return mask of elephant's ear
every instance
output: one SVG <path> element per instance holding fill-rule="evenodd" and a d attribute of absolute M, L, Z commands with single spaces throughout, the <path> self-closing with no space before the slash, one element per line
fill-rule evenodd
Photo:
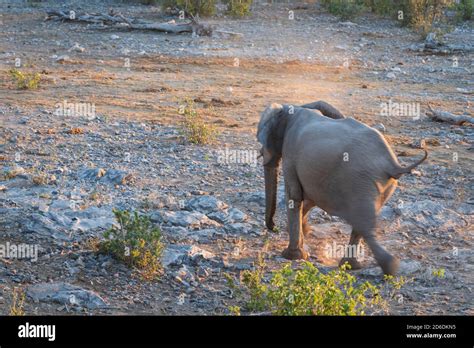
<path fill-rule="evenodd" d="M 268 107 L 262 112 L 260 121 L 258 126 L 257 137 L 258 141 L 268 150 L 270 150 L 275 146 L 274 142 L 277 131 L 277 127 L 280 120 L 280 115 L 283 109 L 283 106 L 279 104 L 274 103 Z"/>
<path fill-rule="evenodd" d="M 283 117 L 283 106 L 279 104 L 273 104 L 268 107 L 262 112 L 260 121 L 258 126 L 257 137 L 258 141 L 262 144 L 262 152 L 264 159 L 264 165 L 274 166 L 278 166 L 279 160 L 281 158 L 283 138 L 284 128 L 287 126 L 282 124 Z"/>

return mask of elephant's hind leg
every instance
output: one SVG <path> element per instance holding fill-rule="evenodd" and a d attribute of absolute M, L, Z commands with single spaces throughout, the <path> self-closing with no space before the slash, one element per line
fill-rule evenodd
<path fill-rule="evenodd" d="M 399 260 L 387 252 L 379 243 L 376 238 L 376 210 L 374 204 L 370 202 L 360 202 L 360 201 L 355 204 L 351 210 L 351 215 L 349 221 L 355 231 L 360 233 L 373 253 L 375 258 L 385 274 L 391 275 L 395 275 L 399 267 Z"/>
<path fill-rule="evenodd" d="M 304 237 L 306 237 L 310 234 L 311 230 L 311 226 L 308 222 L 308 218 L 310 210 L 316 205 L 313 201 L 306 199 L 303 202 L 303 218 L 302 225 L 303 233 Z"/>
<path fill-rule="evenodd" d="M 353 229 L 351 233 L 350 240 L 348 245 L 345 250 L 345 255 L 340 261 L 339 266 L 343 266 L 346 262 L 350 265 L 351 270 L 355 270 L 363 268 L 357 259 L 359 249 L 359 245 L 362 235 Z"/>

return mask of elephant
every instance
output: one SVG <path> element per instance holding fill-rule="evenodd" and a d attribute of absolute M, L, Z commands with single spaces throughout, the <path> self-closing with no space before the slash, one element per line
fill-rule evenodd
<path fill-rule="evenodd" d="M 261 152 L 263 160 L 265 187 L 265 224 L 268 229 L 273 230 L 279 168 L 281 161 L 284 178 L 289 238 L 289 244 L 282 254 L 288 260 L 307 259 L 309 255 L 303 248 L 304 238 L 309 233 L 308 214 L 315 205 L 332 215 L 340 217 L 353 226 L 348 247 L 357 247 L 362 237 L 371 250 L 378 264 L 386 275 L 395 275 L 399 267 L 399 260 L 384 249 L 376 239 L 376 220 L 380 209 L 391 196 L 396 188 L 398 179 L 404 174 L 409 173 L 427 159 L 428 153 L 424 148 L 424 156 L 415 163 L 405 167 L 400 165 L 396 156 L 383 136 L 380 132 L 352 118 L 345 118 L 336 108 L 323 101 L 300 106 L 273 104 L 262 112 L 257 131 L 257 140 L 262 146 Z M 339 264 L 349 263 L 352 269 L 362 268 L 356 256 L 345 257 L 345 255 Z"/>

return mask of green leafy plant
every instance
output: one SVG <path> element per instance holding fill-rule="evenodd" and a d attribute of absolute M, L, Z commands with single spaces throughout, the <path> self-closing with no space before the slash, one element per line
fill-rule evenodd
<path fill-rule="evenodd" d="M 179 108 L 179 112 L 184 118 L 180 125 L 180 132 L 183 137 L 189 142 L 196 144 L 206 144 L 213 143 L 216 139 L 218 133 L 215 127 L 211 125 L 205 123 L 202 117 L 198 113 L 195 109 L 194 102 L 187 97 Z"/>
<path fill-rule="evenodd" d="M 471 20 L 472 18 L 473 13 L 474 9 L 474 0 L 461 0 L 458 2 L 454 2 L 454 6 L 457 13 L 457 18 L 460 20 L 465 20 L 463 21 Z"/>
<path fill-rule="evenodd" d="M 37 89 L 39 86 L 41 79 L 41 74 L 39 73 L 28 73 L 22 72 L 17 69 L 11 69 L 9 72 L 11 77 L 15 83 L 18 90 L 19 89 Z"/>
<path fill-rule="evenodd" d="M 114 210 L 114 214 L 117 221 L 118 225 L 112 227 L 104 233 L 105 240 L 100 243 L 99 251 L 112 254 L 114 257 L 139 270 L 142 275 L 145 279 L 151 279 L 156 278 L 161 269 L 161 265 L 160 258 L 164 247 L 161 232 L 158 228 L 152 226 L 151 222 L 147 216 L 140 216 L 137 212 L 133 212 Z"/>
<path fill-rule="evenodd" d="M 251 311 L 263 311 L 278 315 L 364 315 L 368 309 L 379 310 L 385 310 L 388 304 L 381 296 L 381 287 L 374 285 L 367 281 L 363 282 L 358 281 L 355 277 L 347 272 L 348 264 L 336 270 L 323 274 L 311 262 L 303 262 L 301 268 L 293 269 L 290 263 L 273 272 L 269 281 L 264 281 L 264 266 L 260 262 L 253 271 L 243 271 L 242 276 L 242 283 L 248 296 L 247 309 Z"/>
<path fill-rule="evenodd" d="M 174 7 L 185 11 L 193 16 L 197 15 L 202 16 L 211 16 L 215 14 L 216 10 L 216 0 L 165 0 L 161 3 L 163 8 Z"/>
<path fill-rule="evenodd" d="M 366 7 L 371 9 L 371 11 L 379 15 L 393 15 L 395 12 L 395 4 L 393 0 L 364 0 L 364 4 Z"/>
<path fill-rule="evenodd" d="M 324 8 L 330 13 L 340 17 L 342 20 L 346 20 L 355 17 L 361 13 L 365 8 L 363 0 L 322 0 L 321 3 Z"/>
<path fill-rule="evenodd" d="M 441 268 L 437 269 L 432 269 L 431 272 L 434 277 L 441 279 L 445 278 L 445 270 L 444 268 Z"/>
<path fill-rule="evenodd" d="M 223 2 L 227 4 L 227 13 L 234 17 L 243 17 L 249 14 L 253 1 L 254 0 L 226 0 Z"/>

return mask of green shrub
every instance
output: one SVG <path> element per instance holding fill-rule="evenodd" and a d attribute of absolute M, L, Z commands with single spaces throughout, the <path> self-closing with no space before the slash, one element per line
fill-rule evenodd
<path fill-rule="evenodd" d="M 114 214 L 117 221 L 118 225 L 112 227 L 104 233 L 105 240 L 100 243 L 99 250 L 105 253 L 109 253 L 119 260 L 124 262 L 131 267 L 138 269 L 145 279 L 152 279 L 156 277 L 161 269 L 160 258 L 164 247 L 160 230 L 152 225 L 148 217 L 140 215 L 136 212 L 131 213 L 127 211 L 114 210 Z"/>
<path fill-rule="evenodd" d="M 388 15 L 392 16 L 395 12 L 395 5 L 393 0 L 364 0 L 364 4 L 366 7 L 371 9 L 371 11 L 379 15 Z"/>
<path fill-rule="evenodd" d="M 419 32 L 425 37 L 429 32 L 433 31 L 433 25 L 435 21 L 440 19 L 445 8 L 445 4 L 444 0 L 401 0 L 399 6 L 399 10 L 403 11 L 403 15 L 402 24 L 409 26 Z"/>
<path fill-rule="evenodd" d="M 11 69 L 9 72 L 12 78 L 16 85 L 17 89 L 37 89 L 39 86 L 41 79 L 41 74 L 37 73 L 26 73 L 22 72 L 17 69 Z"/>
<path fill-rule="evenodd" d="M 216 0 L 162 0 L 162 7 L 165 8 L 171 7 L 175 7 L 181 10 L 184 10 L 194 16 L 198 14 L 201 16 L 211 16 L 215 14 L 216 10 Z"/>
<path fill-rule="evenodd" d="M 468 20 L 472 19 L 472 15 L 474 10 L 474 0 L 460 0 L 459 3 L 455 3 L 455 8 L 457 12 L 457 15 L 458 19 L 467 21 Z"/>
<path fill-rule="evenodd" d="M 249 14 L 252 4 L 253 0 L 226 0 L 223 2 L 227 4 L 227 13 L 235 17 L 243 17 Z"/>
<path fill-rule="evenodd" d="M 322 0 L 321 5 L 330 13 L 339 16 L 342 20 L 346 20 L 355 17 L 361 13 L 365 8 L 363 0 Z"/>
<path fill-rule="evenodd" d="M 184 118 L 180 126 L 180 132 L 183 137 L 189 142 L 196 144 L 206 144 L 213 143 L 215 140 L 217 135 L 217 131 L 215 127 L 211 125 L 206 124 L 202 118 L 197 112 L 194 107 L 194 103 L 191 99 L 187 98 L 182 104 L 179 109 L 179 114 L 183 115 Z"/>
<path fill-rule="evenodd" d="M 355 277 L 346 271 L 348 265 L 325 274 L 321 273 L 311 262 L 304 262 L 301 269 L 292 269 L 290 262 L 278 270 L 273 272 L 269 282 L 265 282 L 263 278 L 264 270 L 262 265 L 258 265 L 254 271 L 243 271 L 242 276 L 242 282 L 249 297 L 246 308 L 251 311 L 267 311 L 276 315 L 365 315 L 365 309 L 384 310 L 388 303 L 382 299 L 381 292 L 382 288 L 374 285 L 367 281 L 362 283 L 358 282 Z M 236 312 L 234 307 L 232 313 Z"/>

